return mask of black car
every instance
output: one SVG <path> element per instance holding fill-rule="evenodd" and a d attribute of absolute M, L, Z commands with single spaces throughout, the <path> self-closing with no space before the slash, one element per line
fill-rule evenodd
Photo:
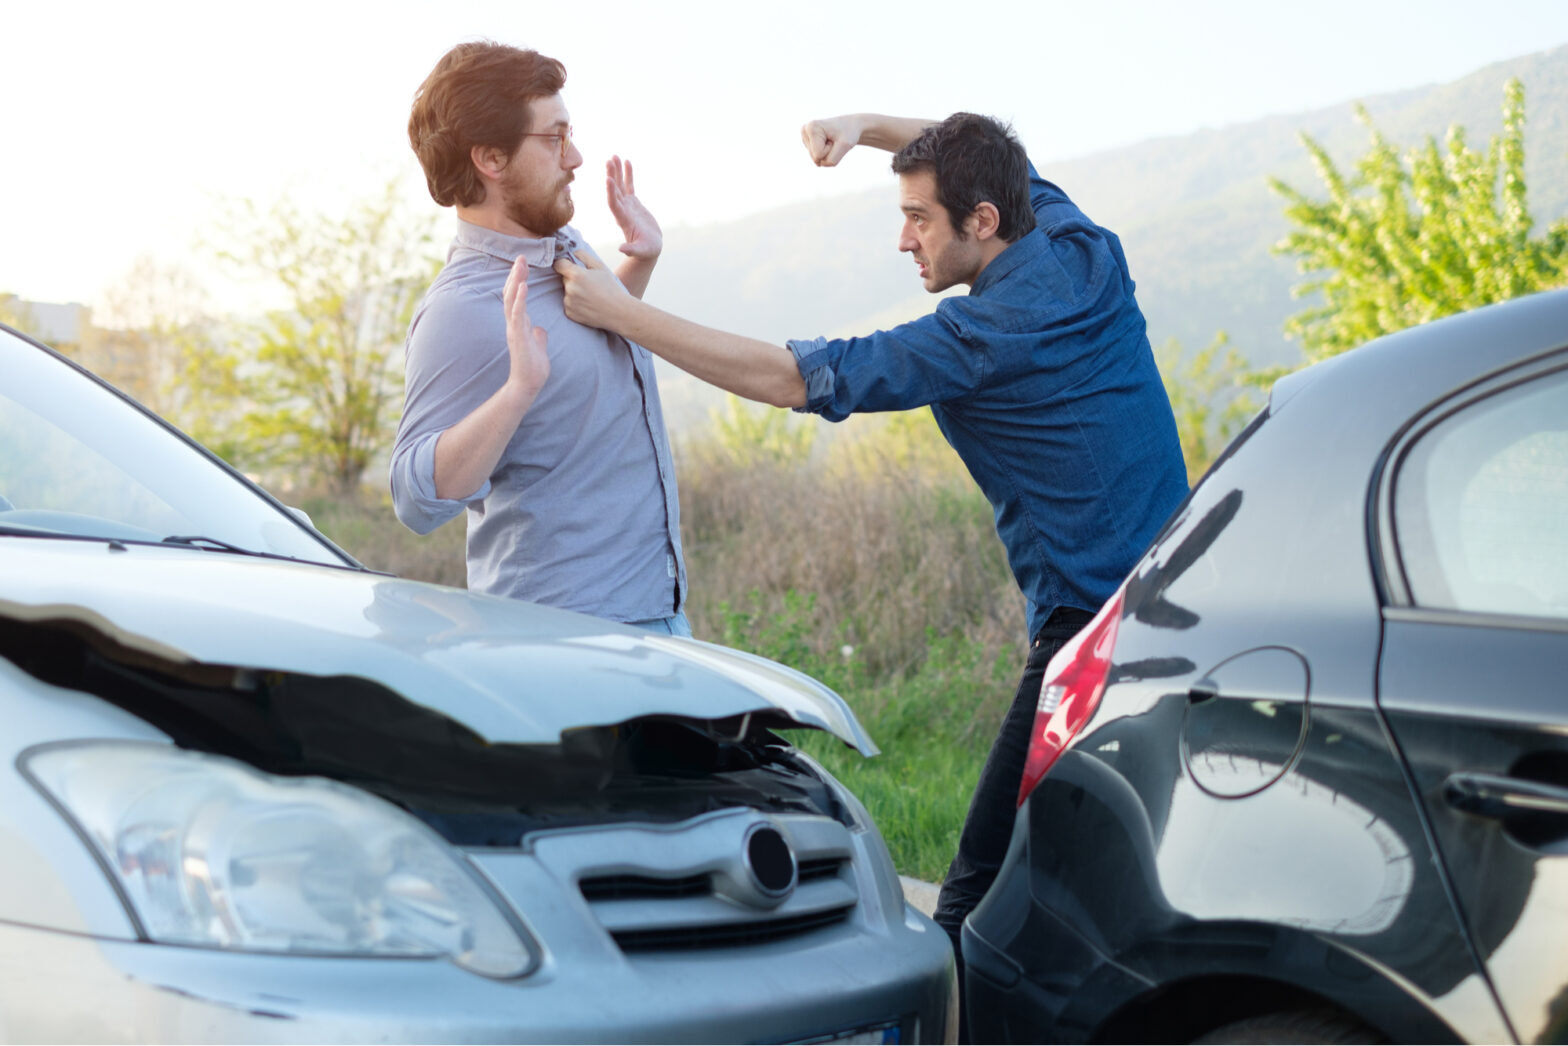
<path fill-rule="evenodd" d="M 1566 1041 L 1568 1032 L 1568 290 L 1515 300 L 1391 335 L 1278 382 L 1268 404 L 1209 471 L 1101 613 L 1048 667 L 1010 851 L 996 884 L 963 928 L 970 1033 L 975 1041 Z"/>

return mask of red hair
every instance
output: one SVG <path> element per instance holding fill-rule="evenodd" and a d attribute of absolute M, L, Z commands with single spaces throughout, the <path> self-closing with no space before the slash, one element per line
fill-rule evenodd
<path fill-rule="evenodd" d="M 487 191 L 471 161 L 473 146 L 497 147 L 510 156 L 518 148 L 528 128 L 528 103 L 560 92 L 567 76 L 562 63 L 533 51 L 486 41 L 459 44 L 442 57 L 415 94 L 408 127 L 410 143 L 422 166 L 431 196 L 442 206 L 479 204 Z"/>

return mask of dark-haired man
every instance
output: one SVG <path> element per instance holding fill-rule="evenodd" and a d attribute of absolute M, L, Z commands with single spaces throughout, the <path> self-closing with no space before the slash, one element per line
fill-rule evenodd
<path fill-rule="evenodd" d="M 1155 365 L 1118 237 L 1090 221 L 1059 188 L 1038 176 L 1010 129 L 987 117 L 959 113 L 939 123 L 867 114 L 811 122 L 802 129 L 807 150 L 818 165 L 833 166 L 857 143 L 893 151 L 904 221 L 898 247 L 912 256 L 928 292 L 968 284 L 969 295 L 945 298 L 928 317 L 859 338 L 794 340 L 781 347 L 692 324 L 633 300 L 593 263 L 556 263 L 566 282 L 566 310 L 575 319 L 618 331 L 692 373 L 737 394 L 839 420 L 855 412 L 931 407 L 939 426 L 991 503 L 1014 576 L 1027 600 L 1031 643 L 1027 669 L 981 776 L 935 915 L 956 944 L 963 919 L 993 882 L 1008 845 L 1027 744 L 1046 662 L 1109 597 L 1187 490 L 1173 415 Z"/>
<path fill-rule="evenodd" d="M 691 635 L 682 608 L 685 585 L 675 478 L 650 355 L 615 333 L 578 324 L 563 313 L 561 279 L 551 266 L 563 257 L 601 264 L 568 223 L 574 212 L 570 186 L 583 159 L 573 143 L 569 114 L 561 96 L 565 67 L 535 52 L 489 42 L 461 44 L 444 55 L 416 94 L 409 122 L 409 137 L 436 203 L 457 208 L 458 228 L 446 261 L 412 320 L 407 342 L 405 407 L 394 447 L 390 479 L 396 513 L 409 528 L 424 534 L 466 509 L 468 587 L 587 613 L 669 634 Z M 640 296 L 663 247 L 660 227 L 635 196 L 631 167 L 614 157 L 607 166 L 609 206 L 625 236 L 616 287 Z"/>

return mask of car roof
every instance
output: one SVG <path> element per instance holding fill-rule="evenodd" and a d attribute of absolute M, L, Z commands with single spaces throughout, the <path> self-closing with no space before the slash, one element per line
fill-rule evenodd
<path fill-rule="evenodd" d="M 1374 676 L 1382 604 L 1373 569 L 1371 491 L 1385 453 L 1411 419 L 1450 395 L 1511 367 L 1568 346 L 1568 289 L 1491 306 L 1393 334 L 1278 381 L 1266 417 L 1233 443 L 1140 562 L 1128 584 L 1125 612 L 1147 627 L 1125 656 L 1156 659 L 1180 651 L 1200 672 L 1243 650 L 1270 645 L 1288 646 L 1309 660 L 1315 694 L 1371 695 L 1365 683 Z"/>
<path fill-rule="evenodd" d="M 1333 399 L 1311 398 L 1316 401 L 1309 410 L 1344 417 L 1366 415 L 1398 425 L 1426 406 L 1466 386 L 1484 380 L 1499 371 L 1568 346 L 1568 288 L 1536 294 L 1472 310 L 1390 334 L 1284 378 L 1276 384 L 1270 398 L 1270 411 L 1280 411 L 1301 393 L 1320 384 L 1332 389 Z M 1369 425 L 1369 436 L 1383 426 Z"/>

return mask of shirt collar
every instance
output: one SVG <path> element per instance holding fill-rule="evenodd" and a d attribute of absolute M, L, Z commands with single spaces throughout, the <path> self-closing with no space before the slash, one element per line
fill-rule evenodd
<path fill-rule="evenodd" d="M 516 237 L 459 219 L 455 244 L 496 258 L 510 264 L 519 256 L 524 257 L 531 267 L 551 268 L 558 257 L 573 257 L 580 244 L 572 227 L 564 226 L 552 236 L 540 238 Z"/>
<path fill-rule="evenodd" d="M 970 295 L 977 296 L 1015 270 L 1033 260 L 1046 246 L 1044 231 L 1037 226 L 1034 230 L 1009 245 L 985 267 L 971 286 Z"/>

